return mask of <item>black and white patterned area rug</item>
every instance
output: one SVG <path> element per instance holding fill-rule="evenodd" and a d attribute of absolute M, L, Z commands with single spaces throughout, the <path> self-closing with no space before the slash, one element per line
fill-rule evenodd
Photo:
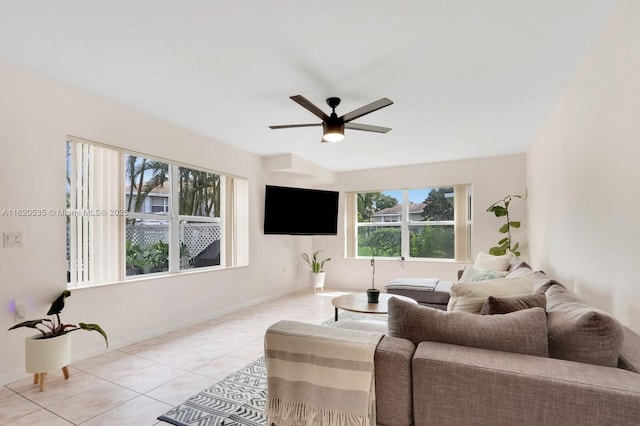
<path fill-rule="evenodd" d="M 190 398 L 186 401 L 157 419 L 179 426 L 194 425 L 204 426 L 235 425 L 265 426 L 267 422 L 264 413 L 266 398 L 266 371 L 263 357 L 260 358 Z"/>
<path fill-rule="evenodd" d="M 263 356 L 256 360 L 188 399 L 188 400 L 158 418 L 160 420 L 178 426 L 240 426 L 267 426 L 267 421 L 264 411 L 266 400 L 266 370 Z M 387 315 L 371 315 L 340 311 L 339 320 L 386 320 Z M 333 318 L 322 323 L 326 325 L 334 322 Z"/>

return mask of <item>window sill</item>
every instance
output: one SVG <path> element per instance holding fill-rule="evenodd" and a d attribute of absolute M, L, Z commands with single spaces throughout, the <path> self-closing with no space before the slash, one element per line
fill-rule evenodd
<path fill-rule="evenodd" d="M 67 287 L 68 290 L 73 291 L 93 288 L 109 286 L 125 285 L 139 283 L 156 280 L 179 277 L 187 275 L 199 274 L 216 271 L 220 271 L 246 267 L 250 265 L 241 265 L 239 266 L 222 267 L 216 266 L 199 268 L 192 270 L 188 270 L 171 273 L 142 274 L 139 276 L 132 276 L 123 280 L 104 283 L 87 285 L 74 287 Z"/>
<path fill-rule="evenodd" d="M 393 258 L 385 257 L 374 257 L 375 261 L 386 262 L 406 262 L 429 263 L 439 263 L 462 264 L 468 264 L 472 262 L 472 259 L 466 260 L 445 259 L 435 258 L 414 258 L 402 259 L 398 257 Z M 365 260 L 369 261 L 373 258 L 369 256 L 359 256 L 357 257 L 345 257 L 346 260 Z"/>

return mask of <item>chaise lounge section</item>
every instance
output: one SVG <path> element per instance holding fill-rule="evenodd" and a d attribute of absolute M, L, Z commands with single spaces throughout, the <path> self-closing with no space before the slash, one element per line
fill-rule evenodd
<path fill-rule="evenodd" d="M 445 311 L 450 298 L 451 282 L 437 279 L 396 279 L 385 286 L 386 293 L 395 294 L 412 298 L 418 302 L 421 306 L 428 306 Z"/>

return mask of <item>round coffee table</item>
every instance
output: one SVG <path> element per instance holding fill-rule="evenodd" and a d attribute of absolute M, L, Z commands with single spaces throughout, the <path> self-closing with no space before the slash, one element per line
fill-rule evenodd
<path fill-rule="evenodd" d="M 379 303 L 368 303 L 367 294 L 365 293 L 354 293 L 335 297 L 332 299 L 332 303 L 335 308 L 335 321 L 338 321 L 338 309 L 342 309 L 347 311 L 372 314 L 388 314 L 388 300 L 393 297 L 412 303 L 417 304 L 415 300 L 408 297 L 393 294 L 383 293 L 379 294 Z"/>

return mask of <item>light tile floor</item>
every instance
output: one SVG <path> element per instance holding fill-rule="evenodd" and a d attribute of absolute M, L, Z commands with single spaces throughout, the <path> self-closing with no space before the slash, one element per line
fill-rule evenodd
<path fill-rule="evenodd" d="M 183 402 L 191 396 L 254 360 L 263 354 L 263 336 L 269 326 L 282 319 L 319 323 L 333 317 L 334 310 L 330 299 L 346 292 L 325 290 L 314 295 L 311 290 L 306 290 L 276 300 L 258 305 L 125 347 L 69 365 L 70 379 L 65 381 L 61 372 L 49 372 L 46 391 L 40 392 L 31 377 L 0 387 L 0 425 L 51 426 L 74 425 L 127 425 L 138 426 L 167 424 L 157 420 L 158 416 Z"/>

